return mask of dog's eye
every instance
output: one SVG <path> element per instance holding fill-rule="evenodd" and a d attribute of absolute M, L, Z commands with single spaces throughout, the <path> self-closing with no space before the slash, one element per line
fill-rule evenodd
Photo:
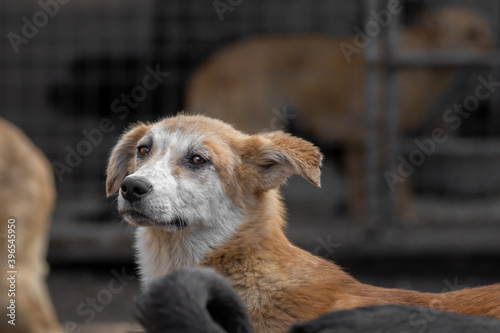
<path fill-rule="evenodd" d="M 147 146 L 143 145 L 137 148 L 138 154 L 139 154 L 143 156 L 147 156 L 149 154 L 150 150 L 151 149 Z"/>
<path fill-rule="evenodd" d="M 201 165 L 207 162 L 206 161 L 203 157 L 202 157 L 199 155 L 195 155 L 190 158 L 190 163 L 194 164 L 195 165 Z"/>

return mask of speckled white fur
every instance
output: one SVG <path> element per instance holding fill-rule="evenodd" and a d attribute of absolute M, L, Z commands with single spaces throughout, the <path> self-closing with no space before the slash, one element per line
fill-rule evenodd
<path fill-rule="evenodd" d="M 177 131 L 171 133 L 161 128 L 159 124 L 151 128 L 148 134 L 152 139 L 154 152 L 152 158 L 128 177 L 143 177 L 153 184 L 153 191 L 149 193 L 147 199 L 140 203 L 140 209 L 158 221 L 169 221 L 178 216 L 188 221 L 188 227 L 180 230 L 174 230 L 166 224 L 164 228 L 146 227 L 138 227 L 136 234 L 136 248 L 138 259 L 142 285 L 145 289 L 151 281 L 176 269 L 193 266 L 205 256 L 210 249 L 224 242 L 233 235 L 241 222 L 241 215 L 230 199 L 225 193 L 213 165 L 209 165 L 203 172 L 202 177 L 174 177 L 171 165 L 189 151 L 192 147 L 204 148 L 200 146 L 203 138 L 194 133 L 182 134 Z M 120 194 L 118 198 L 118 210 L 126 209 L 129 204 Z M 151 237 L 153 231 L 155 237 Z"/>

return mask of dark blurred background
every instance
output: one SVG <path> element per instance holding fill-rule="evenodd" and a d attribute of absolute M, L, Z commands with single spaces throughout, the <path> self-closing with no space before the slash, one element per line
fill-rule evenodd
<path fill-rule="evenodd" d="M 48 283 L 60 321 L 82 323 L 88 318 L 77 311 L 78 305 L 107 286 L 115 271 L 134 275 L 133 254 L 133 229 L 119 220 L 112 200 L 105 197 L 104 182 L 108 154 L 127 124 L 138 121 L 153 121 L 162 116 L 174 114 L 184 108 L 186 85 L 199 66 L 213 53 L 240 40 L 260 35 L 319 33 L 333 38 L 354 35 L 356 27 L 364 27 L 370 6 L 388 7 L 385 1 L 266 1 L 99 0 L 69 1 L 30 38 L 14 47 L 8 36 L 11 31 L 21 36 L 25 17 L 32 21 L 34 15 L 42 9 L 36 1 L 18 0 L 4 3 L 0 12 L 0 29 L 4 37 L 0 45 L 0 115 L 20 127 L 44 152 L 55 167 L 58 201 L 53 217 L 48 258 L 52 268 Z M 396 209 L 399 192 L 390 192 L 380 176 L 392 163 L 368 172 L 382 180 L 368 190 L 363 220 L 355 220 L 348 202 L 349 183 L 341 156 L 343 149 L 334 142 L 319 142 L 326 158 L 320 190 L 300 179 L 293 177 L 283 189 L 290 218 L 287 233 L 293 242 L 310 251 L 336 261 L 361 280 L 386 286 L 435 291 L 500 281 L 500 139 L 500 91 L 495 91 L 456 131 L 448 132 L 451 138 L 411 174 L 410 179 L 412 185 L 411 216 L 401 216 Z M 500 81 L 499 71 L 492 59 L 482 61 L 463 59 L 451 83 L 427 113 L 426 121 L 417 129 L 403 135 L 379 134 L 388 149 L 378 161 L 396 161 L 396 155 L 409 156 L 414 138 L 428 138 L 446 110 L 473 93 L 480 75 Z M 472 9 L 490 25 L 494 45 L 499 46 L 500 4 L 497 0 L 464 0 L 420 1 L 403 1 L 404 14 L 398 17 L 401 28 L 411 24 L 420 13 L 432 8 L 454 5 Z M 133 301 L 138 292 L 137 280 L 131 279 L 123 291 L 98 313 L 94 322 L 112 323 L 133 321 Z M 152 69 L 167 72 L 161 83 L 147 94 L 125 114 L 117 111 L 114 101 L 132 93 Z M 399 67 L 382 51 L 381 58 L 387 80 Z M 84 133 L 95 133 L 103 119 L 110 119 L 114 129 L 90 139 Z M 73 159 L 74 165 L 69 167 L 67 157 L 79 148 L 85 149 L 85 156 Z M 389 38 L 384 31 L 379 37 L 382 46 Z M 216 8 L 221 4 L 228 6 L 222 15 Z M 371 134 L 382 131 L 374 126 Z M 92 144 L 80 147 L 85 140 Z"/>

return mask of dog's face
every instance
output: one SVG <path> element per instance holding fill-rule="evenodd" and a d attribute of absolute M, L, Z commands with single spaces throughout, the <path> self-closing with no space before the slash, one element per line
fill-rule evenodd
<path fill-rule="evenodd" d="M 301 139 L 279 132 L 248 136 L 220 121 L 202 116 L 176 116 L 151 124 L 139 124 L 124 133 L 112 152 L 107 171 L 107 195 L 118 192 L 118 211 L 131 225 L 161 228 L 170 231 L 178 231 L 187 228 L 218 228 L 232 224 L 232 229 L 236 228 L 246 204 L 261 192 L 276 188 L 292 174 L 297 173 L 319 186 L 321 155 L 316 147 Z"/>

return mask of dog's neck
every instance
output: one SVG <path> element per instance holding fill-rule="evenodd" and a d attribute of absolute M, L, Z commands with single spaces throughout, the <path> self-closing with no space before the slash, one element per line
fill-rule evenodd
<path fill-rule="evenodd" d="M 226 216 L 227 220 L 214 223 L 214 227 L 204 228 L 188 228 L 173 232 L 151 227 L 139 227 L 136 234 L 136 250 L 141 278 L 142 287 L 146 289 L 150 282 L 177 269 L 196 266 L 208 256 L 216 252 L 227 243 L 236 243 L 247 251 L 259 246 L 254 241 L 269 238 L 272 234 L 284 236 L 281 230 L 284 224 L 283 216 L 283 208 L 280 196 L 276 190 L 263 193 L 255 200 L 247 205 L 244 210 L 247 214 Z M 242 234 L 252 236 L 246 238 Z"/>
<path fill-rule="evenodd" d="M 214 236 L 209 230 L 198 230 L 195 232 L 184 230 L 172 232 L 150 227 L 142 227 L 137 230 L 136 237 L 136 248 L 141 278 L 142 287 L 147 287 L 151 281 L 167 274 L 174 270 L 186 267 L 192 267 L 216 244 L 212 244 Z"/>

